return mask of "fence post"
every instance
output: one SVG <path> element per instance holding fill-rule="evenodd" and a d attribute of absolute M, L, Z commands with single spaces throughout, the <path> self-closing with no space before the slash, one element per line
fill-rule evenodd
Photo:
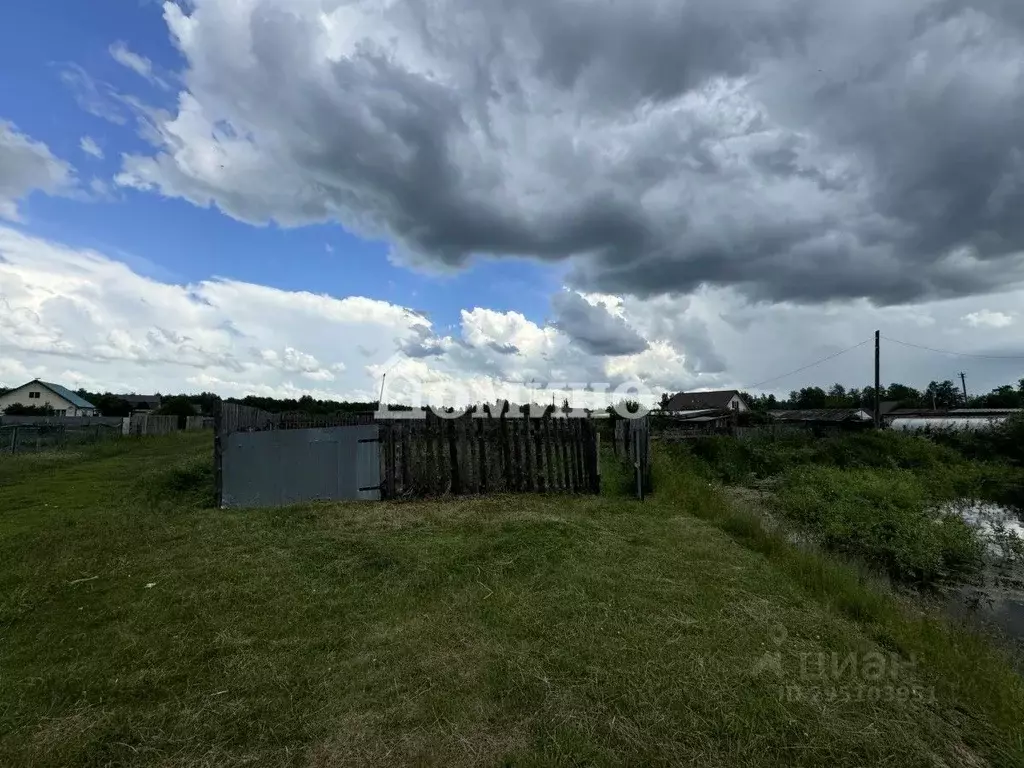
<path fill-rule="evenodd" d="M 640 460 L 640 434 L 638 430 L 631 430 L 633 441 L 633 456 L 634 470 L 637 488 L 636 495 L 639 500 L 644 500 L 643 479 L 642 466 Z"/>
<path fill-rule="evenodd" d="M 477 426 L 478 453 L 479 465 L 479 493 L 487 493 L 488 488 L 487 475 L 486 441 L 484 434 L 484 419 L 477 419 Z"/>
<path fill-rule="evenodd" d="M 573 493 L 575 489 L 572 485 L 572 465 L 569 461 L 569 452 L 568 417 L 562 416 L 558 421 L 553 423 L 558 424 L 558 442 L 561 448 L 562 460 L 562 475 L 565 479 L 565 489 L 569 494 Z"/>
<path fill-rule="evenodd" d="M 452 494 L 457 495 L 461 494 L 461 481 L 458 454 L 458 447 L 456 433 L 456 425 L 454 419 L 448 419 L 447 424 L 449 453 L 449 461 L 451 477 L 451 482 L 450 489 Z"/>
<path fill-rule="evenodd" d="M 402 490 L 403 494 L 409 494 L 412 489 L 412 481 L 411 476 L 412 464 L 411 451 L 410 426 L 403 422 L 400 430 L 402 445 Z"/>
<path fill-rule="evenodd" d="M 499 417 L 500 434 L 502 465 L 502 471 L 504 475 L 505 491 L 510 492 L 514 490 L 513 473 L 509 440 L 509 434 L 508 423 L 503 409 Z"/>
<path fill-rule="evenodd" d="M 537 479 L 534 475 L 537 465 L 537 458 L 534 454 L 534 421 L 529 416 L 528 410 L 522 424 L 522 467 L 524 483 L 524 489 L 532 492 L 537 486 Z"/>
<path fill-rule="evenodd" d="M 388 499 L 395 499 L 395 486 L 397 470 L 396 461 L 396 451 L 395 424 L 390 424 L 387 430 L 387 474 L 386 478 Z"/>
<path fill-rule="evenodd" d="M 537 421 L 533 430 L 536 479 L 536 487 L 537 491 L 542 493 L 547 490 L 543 445 L 543 436 L 542 432 L 544 423 L 542 419 Z"/>
<path fill-rule="evenodd" d="M 221 508 L 223 503 L 223 438 L 222 434 L 223 424 L 222 403 L 219 399 L 214 406 L 214 502 L 215 508 Z"/>
<path fill-rule="evenodd" d="M 16 424 L 12 429 L 11 437 L 10 452 L 12 454 L 16 453 L 17 443 L 18 430 L 18 426 Z"/>
<path fill-rule="evenodd" d="M 585 492 L 588 488 L 587 484 L 584 449 L 583 424 L 581 419 L 575 418 L 573 427 L 576 459 L 578 492 Z"/>

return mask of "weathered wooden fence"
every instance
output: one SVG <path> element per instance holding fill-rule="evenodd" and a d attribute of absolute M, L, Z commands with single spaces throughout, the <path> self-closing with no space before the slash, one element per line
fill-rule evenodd
<path fill-rule="evenodd" d="M 599 434 L 596 422 L 588 419 L 551 415 L 535 418 L 489 415 L 484 413 L 445 419 L 428 412 L 423 419 L 379 420 L 383 467 L 384 498 L 407 498 L 453 494 L 520 493 L 600 493 Z"/>
<path fill-rule="evenodd" d="M 650 454 L 651 433 L 649 415 L 638 418 L 616 420 L 614 430 L 613 453 L 628 462 L 633 471 L 636 497 L 641 500 L 653 490 Z"/>
<path fill-rule="evenodd" d="M 122 434 L 120 429 L 103 423 L 90 424 L 92 425 L 70 426 L 59 424 L 31 424 L 0 426 L 0 453 L 18 453 L 33 452 L 63 448 L 74 445 L 82 445 L 118 437 Z"/>
<path fill-rule="evenodd" d="M 288 429 L 319 429 L 342 426 L 375 425 L 380 449 L 380 498 L 393 499 L 418 498 L 446 495 L 498 493 L 600 493 L 599 434 L 596 421 L 568 417 L 558 414 L 535 418 L 508 415 L 492 416 L 484 412 L 445 419 L 430 412 L 400 415 L 419 415 L 423 418 L 376 419 L 376 413 L 344 413 L 321 417 L 304 414 L 275 414 L 245 406 L 223 402 L 215 418 L 214 458 L 218 505 L 223 495 L 224 440 L 232 433 Z"/>
<path fill-rule="evenodd" d="M 150 435 L 163 435 L 178 431 L 180 426 L 178 416 L 165 416 L 150 414 L 133 414 L 127 421 L 124 434 L 137 436 Z"/>

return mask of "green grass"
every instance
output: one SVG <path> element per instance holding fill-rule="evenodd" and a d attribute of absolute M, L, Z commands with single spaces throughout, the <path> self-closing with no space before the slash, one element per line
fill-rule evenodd
<path fill-rule="evenodd" d="M 967 498 L 1013 504 L 1024 487 L 1024 471 L 1007 461 L 982 461 L 969 458 L 951 447 L 925 437 L 895 432 L 869 431 L 822 439 L 803 434 L 747 440 L 713 437 L 665 449 L 706 477 L 733 485 L 753 484 L 767 480 L 775 487 L 770 510 L 789 520 L 825 547 L 884 568 L 893 578 L 920 585 L 932 585 L 944 580 L 962 578 L 981 569 L 984 548 L 976 533 L 956 515 L 938 513 L 945 503 Z"/>
<path fill-rule="evenodd" d="M 1005 661 L 983 642 L 933 619 L 910 614 L 848 569 L 794 549 L 727 505 L 721 493 L 688 465 L 657 464 L 658 493 L 642 505 L 613 493 L 622 486 L 621 469 L 605 461 L 607 497 L 505 496 L 421 503 L 317 504 L 287 510 L 209 510 L 208 436 L 185 434 L 98 446 L 70 454 L 0 458 L 0 764 L 5 765 L 607 765 L 1004 766 L 1023 762 L 1024 687 Z M 878 657 L 896 677 L 873 679 Z M 814 670 L 819 654 L 843 663 Z"/>
<path fill-rule="evenodd" d="M 774 509 L 810 532 L 825 547 L 862 558 L 885 569 L 894 578 L 922 584 L 929 584 L 976 571 L 982 566 L 983 546 L 972 529 L 955 513 L 939 514 L 936 510 L 943 494 L 935 492 L 937 484 L 931 477 L 907 470 L 839 469 L 832 467 L 802 467 L 786 473 L 773 503 Z"/>

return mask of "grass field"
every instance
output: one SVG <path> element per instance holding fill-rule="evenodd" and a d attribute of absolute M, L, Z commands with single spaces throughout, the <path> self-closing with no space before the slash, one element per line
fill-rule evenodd
<path fill-rule="evenodd" d="M 423 503 L 323 504 L 271 511 L 209 510 L 209 436 L 181 434 L 93 446 L 74 453 L 0 458 L 0 765 L 610 765 L 1003 766 L 1024 764 L 1024 685 L 999 654 L 977 638 L 899 605 L 849 568 L 794 549 L 727 504 L 718 489 L 685 467 L 657 465 L 657 495 L 642 504 L 623 497 L 497 497 Z M 618 486 L 607 461 L 605 487 Z"/>

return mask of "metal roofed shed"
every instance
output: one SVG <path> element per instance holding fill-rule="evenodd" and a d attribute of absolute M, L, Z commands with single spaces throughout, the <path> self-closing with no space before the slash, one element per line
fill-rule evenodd
<path fill-rule="evenodd" d="M 863 409 L 856 408 L 852 409 L 819 409 L 781 410 L 769 411 L 768 415 L 776 421 L 788 423 L 798 423 L 839 424 L 872 422 L 873 416 Z"/>

